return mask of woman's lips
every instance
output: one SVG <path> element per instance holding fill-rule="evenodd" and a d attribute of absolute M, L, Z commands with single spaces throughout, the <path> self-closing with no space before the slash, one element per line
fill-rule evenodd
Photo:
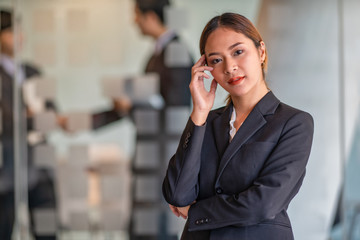
<path fill-rule="evenodd" d="M 242 80 L 246 77 L 242 76 L 243 77 L 238 76 L 238 77 L 231 78 L 228 82 L 229 84 L 233 85 L 240 84 L 238 83 L 242 82 Z"/>

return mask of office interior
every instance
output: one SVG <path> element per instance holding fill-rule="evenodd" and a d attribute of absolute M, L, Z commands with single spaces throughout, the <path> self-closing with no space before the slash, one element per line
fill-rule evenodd
<path fill-rule="evenodd" d="M 191 106 L 165 108 L 160 96 L 157 77 L 143 73 L 146 63 L 154 50 L 154 39 L 142 35 L 135 21 L 135 0 L 0 0 L 0 9 L 12 9 L 14 38 L 23 37 L 22 45 L 16 42 L 14 60 L 18 66 L 23 62 L 29 62 L 41 69 L 41 74 L 23 84 L 14 82 L 14 128 L 15 150 L 14 163 L 15 211 L 12 240 L 33 240 L 35 231 L 37 236 L 54 236 L 60 240 L 102 239 L 106 240 L 149 239 L 179 239 L 186 221 L 172 214 L 161 194 L 161 185 L 167 163 L 158 159 L 169 159 L 176 149 L 178 140 L 191 112 Z M 222 0 L 172 0 L 166 11 L 167 26 L 175 30 L 193 59 L 184 61 L 196 61 L 200 56 L 198 46 L 202 30 L 208 20 L 214 16 L 228 11 L 242 14 L 254 23 L 264 38 L 269 53 L 269 66 L 266 79 L 270 88 L 282 101 L 311 113 L 315 123 L 314 141 L 302 188 L 289 207 L 289 214 L 296 240 L 360 240 L 360 191 L 358 187 L 360 164 L 360 70 L 359 65 L 360 1 L 356 0 Z M 42 208 L 30 208 L 28 190 L 32 174 L 31 168 L 44 170 L 52 183 L 56 204 Z M 117 120 L 100 127 L 93 127 L 94 115 L 113 108 L 113 99 L 122 96 L 150 104 L 129 116 L 125 115 Z M 34 131 L 28 133 L 24 128 L 25 117 L 21 115 L 22 97 L 37 110 L 34 114 Z M 225 105 L 227 94 L 218 86 L 214 108 Z M 163 131 L 170 132 L 172 137 L 166 144 L 148 136 L 159 136 Z M 68 118 L 68 124 L 65 129 L 56 124 L 57 114 Z M 168 60 L 173 64 L 177 64 L 183 53 L 175 50 Z M 47 138 L 28 152 L 26 145 L 41 137 Z M 48 99 L 56 103 L 56 112 L 47 110 L 43 105 Z M 140 174 L 149 169 L 157 174 Z M 126 84 L 130 78 L 132 83 L 130 91 Z M 20 76 L 19 71 L 15 71 L 14 80 Z M 158 124 L 163 117 L 166 124 Z"/>

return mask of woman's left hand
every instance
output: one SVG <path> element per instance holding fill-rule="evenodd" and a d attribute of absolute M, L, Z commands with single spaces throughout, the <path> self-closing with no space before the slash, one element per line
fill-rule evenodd
<path fill-rule="evenodd" d="M 185 219 L 187 219 L 188 215 L 188 212 L 191 205 L 190 205 L 183 207 L 176 207 L 170 204 L 169 205 L 169 206 L 172 212 L 178 217 L 180 217 L 180 216 Z"/>

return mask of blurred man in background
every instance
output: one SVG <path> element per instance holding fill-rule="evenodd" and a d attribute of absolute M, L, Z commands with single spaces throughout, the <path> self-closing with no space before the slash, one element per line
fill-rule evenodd
<path fill-rule="evenodd" d="M 184 44 L 182 44 L 175 29 L 170 29 L 166 23 L 167 10 L 170 10 L 170 4 L 168 0 L 135 0 L 135 22 L 143 35 L 151 38 L 155 41 L 154 50 L 147 63 L 145 69 L 145 74 L 154 74 L 158 76 L 158 87 L 160 95 L 163 99 L 163 103 L 161 107 L 153 106 L 138 108 L 134 102 L 132 108 L 134 121 L 137 128 L 137 138 L 136 142 L 137 146 L 151 143 L 155 148 L 157 159 L 158 167 L 154 168 L 139 167 L 135 162 L 145 162 L 150 159 L 141 159 L 142 154 L 136 155 L 133 164 L 133 175 L 134 181 L 132 201 L 132 210 L 130 228 L 130 239 L 135 240 L 150 239 L 178 239 L 175 231 L 170 232 L 171 225 L 167 215 L 168 210 L 166 204 L 160 200 L 161 192 L 161 179 L 168 161 L 167 157 L 168 147 L 170 142 L 181 137 L 168 131 L 166 127 L 169 125 L 167 116 L 170 111 L 189 108 L 191 101 L 189 86 L 191 78 L 191 70 L 193 63 L 192 58 Z M 138 197 L 136 194 L 142 187 L 136 184 L 146 179 L 150 179 L 160 184 L 148 186 L 149 191 L 154 192 L 159 194 L 159 200 L 150 197 L 146 198 Z M 141 127 L 137 126 L 137 121 L 141 122 L 145 121 L 155 121 L 158 128 L 153 129 L 154 133 L 149 135 L 145 132 L 141 132 Z M 136 113 L 151 111 L 157 116 L 153 120 L 149 119 L 141 120 L 137 119 Z M 141 222 L 145 221 L 151 221 L 151 225 L 153 229 L 147 229 L 146 233 L 141 231 Z M 158 214 L 152 215 L 147 219 L 138 219 L 136 214 L 141 212 L 146 213 L 152 213 L 157 212 Z M 151 88 L 145 80 L 142 86 Z M 176 121 L 171 124 L 178 124 Z"/>
<path fill-rule="evenodd" d="M 144 36 L 148 36 L 152 38 L 156 41 L 154 51 L 147 64 L 145 69 L 145 73 L 156 73 L 159 75 L 160 85 L 160 93 L 164 100 L 166 106 L 177 106 L 181 105 L 190 106 L 191 97 L 189 87 L 191 76 L 191 68 L 193 64 L 190 56 L 187 58 L 191 60 L 175 66 L 168 62 L 167 63 L 166 54 L 169 50 L 169 46 L 173 43 L 179 43 L 180 41 L 179 37 L 176 32 L 168 28 L 165 22 L 165 10 L 170 5 L 168 0 L 136 0 L 135 13 L 135 21 Z"/>
<path fill-rule="evenodd" d="M 14 60 L 14 52 L 15 38 L 13 30 L 12 17 L 11 11 L 1 10 L 0 46 L 1 48 L 0 63 L 1 105 L 1 124 L 2 166 L 0 166 L 0 240 L 10 240 L 13 229 L 15 216 L 14 189 L 14 170 L 15 166 L 14 161 L 15 152 L 14 139 L 14 130 L 15 126 L 14 117 L 14 88 L 18 85 L 22 85 L 28 78 L 39 76 L 40 72 L 37 68 L 28 64 L 22 64 L 18 69 Z M 31 228 L 36 240 L 51 240 L 56 239 L 55 235 L 45 236 L 38 236 L 34 230 L 34 214 L 35 209 L 52 209 L 54 212 L 56 206 L 54 184 L 53 173 L 50 169 L 35 167 L 33 163 L 33 147 L 38 144 L 44 143 L 45 138 L 41 137 L 35 141 L 31 142 L 21 139 L 28 146 L 27 150 L 28 154 L 28 196 L 30 215 L 32 228 Z M 34 111 L 28 106 L 26 106 L 21 97 L 22 106 L 24 111 L 22 111 L 24 119 L 20 119 L 20 123 L 25 122 L 25 117 L 28 131 L 32 128 Z M 50 109 L 55 111 L 55 105 L 51 102 L 47 100 L 45 108 Z M 14 77 L 17 73 L 17 78 Z"/>

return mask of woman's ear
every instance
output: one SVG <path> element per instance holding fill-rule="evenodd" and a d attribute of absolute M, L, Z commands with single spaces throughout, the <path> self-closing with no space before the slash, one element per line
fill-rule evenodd
<path fill-rule="evenodd" d="M 260 41 L 260 45 L 258 49 L 259 49 L 259 54 L 261 62 L 262 63 L 265 61 L 266 57 L 266 47 L 264 42 L 262 41 Z"/>

